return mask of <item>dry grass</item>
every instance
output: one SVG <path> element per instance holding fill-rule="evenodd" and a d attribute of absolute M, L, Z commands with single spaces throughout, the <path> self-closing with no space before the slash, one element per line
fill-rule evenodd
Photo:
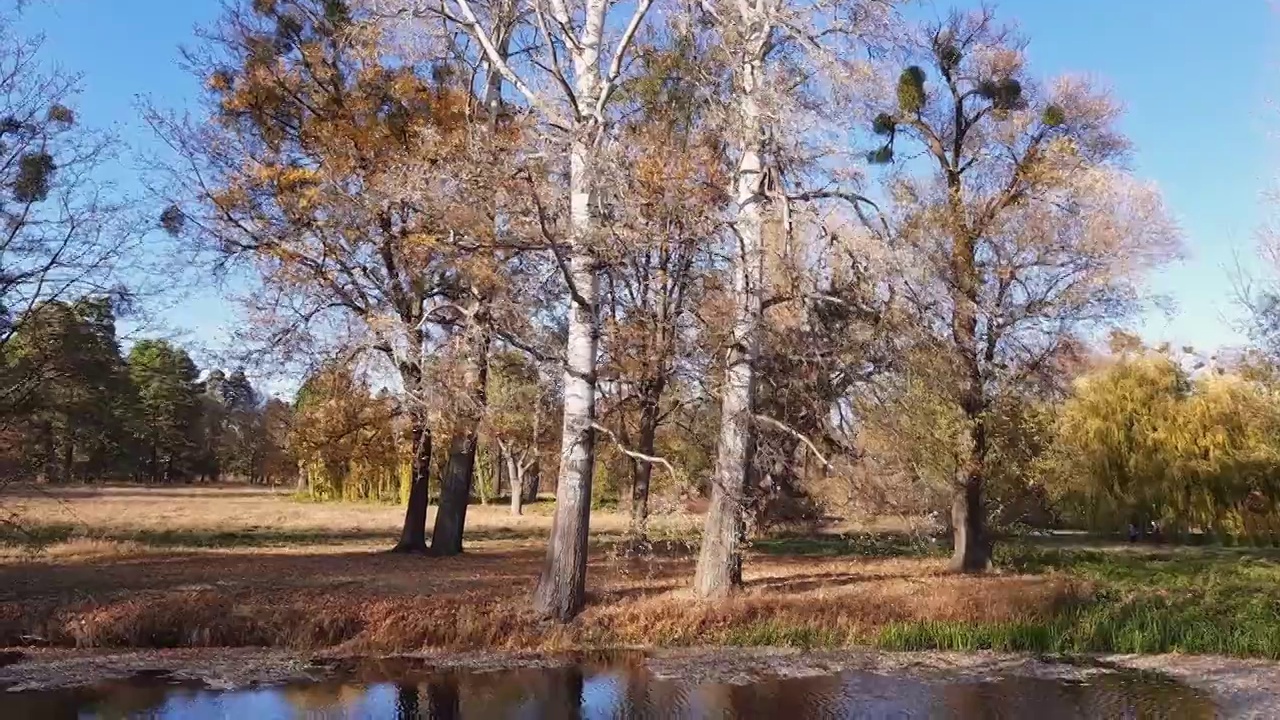
<path fill-rule="evenodd" d="M 745 592 L 723 604 L 698 603 L 687 592 L 693 558 L 678 544 L 638 558 L 616 554 L 608 536 L 625 530 L 625 517 L 615 513 L 593 513 L 594 548 L 589 566 L 590 607 L 567 627 L 540 622 L 527 611 L 527 600 L 539 568 L 550 519 L 545 509 L 514 519 L 500 506 L 470 508 L 468 552 L 460 558 L 408 557 L 383 553 L 401 522 L 398 508 L 369 505 L 300 503 L 268 491 L 246 488 L 110 488 L 22 494 L 26 522 L 40 535 L 59 540 L 42 553 L 0 555 L 0 646 L 28 643 L 86 647 L 270 646 L 388 652 L 428 648 L 559 649 L 577 647 L 721 644 L 836 646 L 867 643 L 889 624 L 925 621 L 985 623 L 1040 622 L 1089 596 L 1089 586 L 1058 575 L 966 577 L 944 576 L 940 559 L 835 557 L 760 552 L 748 558 Z M 670 519 L 659 531 L 675 535 L 696 528 L 697 518 Z"/>
<path fill-rule="evenodd" d="M 403 521 L 403 510 L 397 506 L 369 503 L 326 503 L 299 501 L 286 491 L 247 486 L 94 486 L 65 488 L 7 487 L 2 498 L 5 509 L 16 511 L 37 539 L 53 545 L 83 537 L 101 541 L 135 541 L 145 546 L 162 548 L 301 547 L 312 549 L 339 546 L 376 548 L 395 541 Z M 527 506 L 524 516 L 511 516 L 506 504 L 474 505 L 468 509 L 468 535 L 475 541 L 502 539 L 542 540 L 549 531 L 553 504 L 546 498 Z M 627 517 L 619 512 L 597 511 L 592 514 L 592 532 L 601 536 L 619 536 L 627 529 Z M 687 534 L 700 526 L 700 518 L 680 515 L 654 519 L 656 535 Z M 434 506 L 428 519 L 428 527 L 434 520 Z"/>

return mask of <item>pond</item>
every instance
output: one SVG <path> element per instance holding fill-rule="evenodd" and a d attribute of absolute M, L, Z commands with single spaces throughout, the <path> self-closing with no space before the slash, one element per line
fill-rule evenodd
<path fill-rule="evenodd" d="M 1111 718 L 1213 718 L 1218 716 L 1211 701 L 1197 691 L 1155 676 L 1105 672 L 1077 681 L 1012 676 L 984 681 L 852 672 L 832 676 L 757 680 L 748 684 L 719 684 L 655 678 L 638 666 L 534 668 L 412 676 L 407 673 L 385 683 L 363 674 L 346 679 L 222 691 L 152 676 L 70 690 L 0 693 L 0 718 L 15 720 L 26 718 L 171 718 L 256 720 L 274 718 L 514 719 L 703 718 L 955 718 L 1032 718 L 1039 720 Z"/>

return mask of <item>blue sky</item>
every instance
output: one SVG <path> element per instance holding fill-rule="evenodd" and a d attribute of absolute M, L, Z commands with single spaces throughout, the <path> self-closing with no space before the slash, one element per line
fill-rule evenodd
<path fill-rule="evenodd" d="M 1188 259 L 1153 279 L 1154 288 L 1173 297 L 1177 311 L 1169 318 L 1152 312 L 1140 326 L 1149 339 L 1210 349 L 1243 340 L 1233 326 L 1230 271 L 1235 255 L 1250 260 L 1255 229 L 1264 217 L 1260 195 L 1272 179 L 1273 141 L 1266 127 L 1268 122 L 1280 128 L 1280 115 L 1267 115 L 1267 98 L 1280 102 L 1280 83 L 1269 82 L 1280 58 L 1267 49 L 1277 23 L 1267 0 L 1006 0 L 997 4 L 1002 19 L 1015 20 L 1031 41 L 1029 53 L 1033 71 L 1042 76 L 1071 72 L 1091 74 L 1110 85 L 1129 110 L 1122 125 L 1136 145 L 1135 169 L 1159 184 L 1186 234 Z M 79 114 L 86 122 L 115 125 L 128 143 L 144 151 L 153 141 L 136 116 L 137 97 L 148 96 L 167 106 L 182 107 L 198 90 L 195 81 L 178 66 L 178 44 L 191 41 L 193 26 L 211 21 L 219 10 L 219 0 L 43 0 L 26 9 L 21 27 L 46 33 L 48 56 L 86 76 Z M 216 347 L 234 321 L 233 307 L 212 292 L 199 292 L 164 315 L 171 327 L 188 331 L 190 339 Z M 943 15 L 950 6 L 976 6 L 967 0 L 958 3 L 926 2 L 912 14 Z M 130 169 L 122 169 L 120 177 L 127 181 Z"/>

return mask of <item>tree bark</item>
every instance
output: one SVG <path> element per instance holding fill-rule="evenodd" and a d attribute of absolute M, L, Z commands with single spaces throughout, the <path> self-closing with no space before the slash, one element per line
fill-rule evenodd
<path fill-rule="evenodd" d="M 571 295 L 566 352 L 561 458 L 555 513 L 543 568 L 534 596 L 533 609 L 539 616 L 565 622 L 573 618 L 584 606 L 590 508 L 594 463 L 594 433 L 598 323 L 598 277 L 589 244 L 594 226 L 590 171 L 591 149 L 583 127 L 571 148 L 570 201 L 574 240 L 569 270 Z M 595 98 L 594 87 L 590 86 L 580 96 L 587 99 Z"/>
<path fill-rule="evenodd" d="M 486 404 L 487 371 L 489 344 L 488 322 L 481 306 L 471 315 L 475 324 L 464 379 L 468 396 L 457 420 L 459 426 L 450 442 L 449 456 L 442 484 L 440 501 L 434 526 L 431 547 L 432 555 L 450 556 L 462 553 L 465 520 L 473 483 L 479 424 Z"/>
<path fill-rule="evenodd" d="M 540 487 L 540 460 L 536 457 L 530 461 L 529 466 L 522 466 L 520 472 L 520 480 L 524 504 L 530 504 L 536 502 Z"/>
<path fill-rule="evenodd" d="M 518 516 L 523 514 L 524 493 L 523 480 L 523 473 L 520 468 L 519 462 L 512 453 L 504 453 L 504 460 L 506 464 L 506 473 L 509 479 L 510 493 L 510 506 L 512 515 Z"/>
<path fill-rule="evenodd" d="M 953 531 L 953 555 L 948 566 L 954 572 L 977 573 L 988 571 L 991 566 L 991 546 L 986 533 L 986 511 L 983 499 L 983 490 L 985 471 L 985 430 L 980 417 L 975 423 L 972 435 L 973 448 L 971 460 L 960 472 L 954 492 L 951 511 Z"/>
<path fill-rule="evenodd" d="M 430 467 L 432 447 L 432 436 L 425 417 L 421 411 L 413 412 L 411 432 L 413 451 L 410 491 L 405 513 L 405 519 L 400 540 L 392 551 L 406 553 L 425 553 L 427 549 L 426 540 L 426 523 L 428 512 Z"/>
<path fill-rule="evenodd" d="M 450 556 L 462 553 L 465 518 L 470 499 L 477 440 L 475 427 L 457 432 L 451 440 L 448 459 L 441 485 L 441 495 L 434 524 L 431 545 L 431 554 L 441 556 Z"/>
<path fill-rule="evenodd" d="M 986 443 L 985 419 L 986 403 L 984 380 L 978 345 L 978 309 L 979 289 L 976 253 L 976 240 L 968 225 L 962 199 L 963 187 L 958 172 L 949 172 L 947 177 L 952 220 L 956 229 L 951 257 L 953 314 L 952 321 L 952 338 L 964 371 L 960 402 L 970 425 L 970 451 L 967 459 L 958 470 L 952 505 L 953 556 L 948 567 L 956 572 L 982 572 L 990 569 L 990 546 L 985 533 L 986 517 L 982 494 L 985 477 Z"/>
<path fill-rule="evenodd" d="M 733 258 L 733 296 L 735 303 L 735 317 L 727 356 L 716 464 L 712 479 L 710 503 L 705 521 L 701 549 L 695 573 L 694 590 L 701 598 L 721 598 L 741 584 L 741 543 L 744 531 L 745 492 L 752 460 L 752 420 L 763 270 L 762 230 L 765 195 L 760 111 L 755 99 L 761 73 L 763 44 L 756 54 L 746 58 L 739 69 L 742 95 L 739 106 L 742 153 L 735 175 L 736 216 L 733 224 L 740 248 Z"/>
<path fill-rule="evenodd" d="M 647 523 L 649 512 L 649 494 L 653 463 L 632 458 L 632 487 L 630 531 L 633 538 L 642 539 L 647 536 Z M 643 396 L 640 420 L 638 452 L 653 457 L 660 399 L 664 382 L 660 379 L 647 385 Z"/>

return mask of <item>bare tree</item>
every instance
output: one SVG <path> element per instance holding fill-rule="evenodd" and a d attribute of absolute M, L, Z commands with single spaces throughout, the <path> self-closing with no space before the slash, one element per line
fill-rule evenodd
<path fill-rule="evenodd" d="M 608 179 L 610 240 L 606 246 L 605 293 L 607 331 L 603 345 L 601 377 L 607 380 L 608 402 L 601 407 L 602 416 L 613 412 L 617 420 L 601 417 L 604 424 L 616 425 L 619 444 L 631 451 L 631 535 L 640 540 L 646 535 L 653 461 L 657 431 L 686 401 L 668 392 L 676 379 L 695 370 L 694 355 L 699 354 L 695 318 L 707 277 L 719 269 L 712 242 L 722 234 L 728 172 L 720 148 L 722 137 L 708 117 L 713 96 L 705 86 L 717 80 L 716 62 L 697 46 L 697 35 L 675 26 L 638 46 L 635 71 L 623 88 L 624 102 L 618 129 L 619 140 Z"/>
<path fill-rule="evenodd" d="M 927 382 L 939 406 L 955 408 L 955 436 L 944 455 L 952 456 L 953 570 L 982 571 L 991 564 L 983 489 L 988 474 L 989 416 L 1001 395 L 1030 381 L 1063 351 L 1072 349 L 1079 334 L 1120 318 L 1140 306 L 1143 273 L 1175 255 L 1179 238 L 1156 190 L 1135 180 L 1123 166 L 1130 146 L 1115 128 L 1119 106 L 1079 78 L 1063 78 L 1042 89 L 1027 77 L 1022 42 L 986 9 L 924 28 L 911 43 L 911 64 L 896 78 L 896 106 L 875 117 L 874 130 L 886 139 L 872 158 L 885 163 L 904 160 L 887 179 L 893 201 L 891 239 L 910 251 L 903 255 L 902 297 L 910 303 L 923 333 L 919 350 L 937 359 Z M 917 154 L 929 164 L 928 172 L 912 172 Z"/>
<path fill-rule="evenodd" d="M 84 126 L 73 107 L 80 79 L 57 69 L 47 70 L 42 52 L 43 38 L 18 36 L 10 18 L 0 16 L 0 214 L 4 229 L 0 233 L 0 356 L 36 309 L 46 304 L 91 295 L 112 296 L 117 311 L 126 306 L 123 295 L 138 293 L 137 283 L 146 277 L 139 267 L 139 246 L 148 228 L 125 197 L 101 177 L 104 165 L 117 161 L 118 144 L 113 137 Z M 47 368 L 30 362 L 14 364 L 6 356 L 0 380 L 0 423 L 40 384 Z M 130 278 L 135 286 L 130 294 L 123 285 Z"/>
<path fill-rule="evenodd" d="M 858 77 L 849 47 L 860 42 L 870 23 L 879 22 L 891 5 L 883 2 L 841 2 L 806 5 L 770 0 L 731 3 L 706 0 L 700 6 L 728 59 L 731 80 L 726 127 L 733 155 L 730 271 L 733 320 L 727 343 L 724 381 L 721 387 L 721 423 L 711 497 L 694 584 L 700 597 L 720 597 L 741 583 L 741 556 L 747 488 L 753 463 L 756 374 L 766 280 L 766 236 L 788 237 L 791 229 L 786 217 L 791 206 L 783 175 L 789 156 L 782 148 L 802 138 L 786 138 L 782 122 L 802 106 L 802 88 L 825 82 L 829 106 L 838 107 L 831 89 L 848 87 L 831 79 L 846 74 L 845 81 Z"/>

